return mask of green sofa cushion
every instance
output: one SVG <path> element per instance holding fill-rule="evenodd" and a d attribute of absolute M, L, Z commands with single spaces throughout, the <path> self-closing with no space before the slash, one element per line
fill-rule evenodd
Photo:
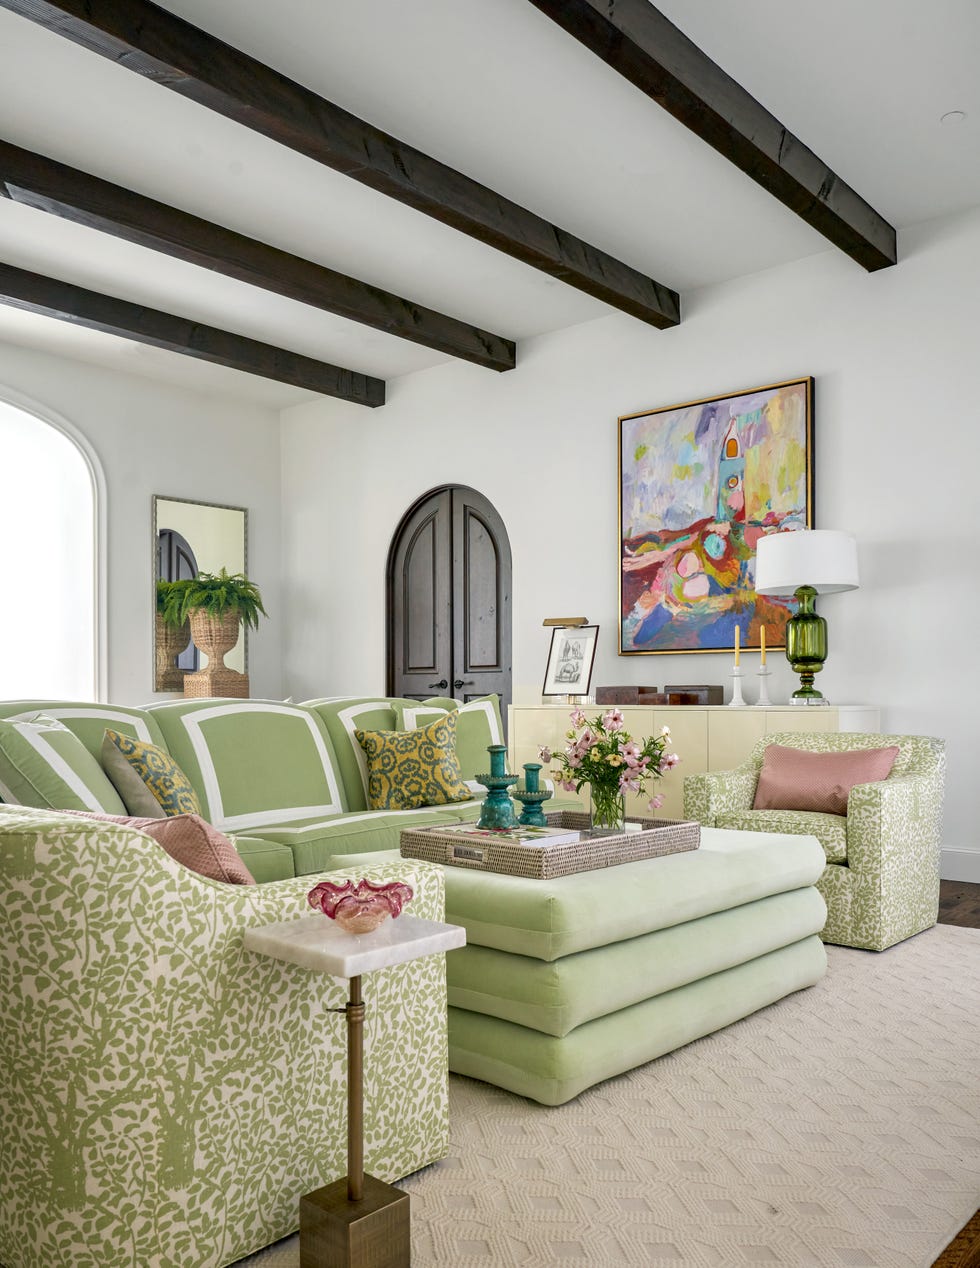
<path fill-rule="evenodd" d="M 810 811 L 762 810 L 745 809 L 722 814 L 717 817 L 715 825 L 719 828 L 757 832 L 800 833 L 811 834 L 819 840 L 828 862 L 842 863 L 847 861 L 847 820 L 844 816 Z"/>
<path fill-rule="evenodd" d="M 258 838 L 234 835 L 231 840 L 256 882 L 260 884 L 294 877 L 295 871 L 292 850 L 287 846 Z"/>
<path fill-rule="evenodd" d="M 205 818 L 223 830 L 269 836 L 265 829 L 273 823 L 291 823 L 302 818 L 327 818 L 347 810 L 336 754 L 323 722 L 312 710 L 280 702 L 225 699 L 171 702 L 150 706 L 166 740 L 167 748 L 199 793 Z"/>
<path fill-rule="evenodd" d="M 0 796 L 6 802 L 44 809 L 85 810 L 126 816 L 126 808 L 100 765 L 77 736 L 64 723 L 45 714 L 29 712 L 25 717 L 0 719 Z"/>
<path fill-rule="evenodd" d="M 447 956 L 449 1005 L 497 1017 L 549 1034 L 561 1037 L 581 1024 L 752 959 L 822 930 L 826 917 L 826 905 L 817 890 L 810 886 L 765 898 L 668 928 L 547 962 L 470 943 Z"/>
<path fill-rule="evenodd" d="M 469 781 L 490 770 L 487 749 L 490 744 L 500 744 L 505 743 L 498 696 L 494 694 L 468 702 L 457 709 L 457 754 L 463 778 Z"/>
<path fill-rule="evenodd" d="M 357 730 L 396 731 L 393 701 L 379 697 L 358 697 L 351 696 L 309 700 L 304 705 L 314 711 L 323 722 L 332 739 L 345 789 L 347 807 L 351 812 L 368 810 L 368 775 L 365 755 L 355 736 Z"/>
<path fill-rule="evenodd" d="M 82 742 L 88 751 L 99 761 L 104 734 L 107 729 L 113 729 L 134 739 L 165 747 L 164 737 L 155 719 L 147 710 L 124 706 L 86 702 L 21 700 L 0 702 L 0 718 L 40 711 L 64 723 Z"/>
<path fill-rule="evenodd" d="M 561 1105 L 595 1083 L 634 1068 L 738 1020 L 792 992 L 814 984 L 826 973 L 826 953 L 819 937 L 813 936 L 589 1022 L 560 1038 L 504 1020 L 454 1007 L 449 1008 L 449 1062 L 451 1071 L 485 1081 L 548 1105 Z"/>
<path fill-rule="evenodd" d="M 582 872 L 547 882 L 454 867 L 446 867 L 446 920 L 466 925 L 469 942 L 549 961 L 584 950 L 635 937 L 777 893 L 816 883 L 826 863 L 820 845 L 810 836 L 728 832 L 702 828 L 700 849 L 621 865 L 602 871 Z"/>
<path fill-rule="evenodd" d="M 391 852 L 392 859 L 400 859 L 398 848 L 401 830 L 405 828 L 459 822 L 458 807 L 424 807 L 406 811 L 363 811 L 325 820 L 298 819 L 287 823 L 266 825 L 259 829 L 263 838 L 289 847 L 292 852 L 297 876 L 339 867 L 354 866 L 369 862 L 373 865 L 377 862 L 379 852 Z M 337 862 L 340 855 L 345 859 L 343 863 Z"/>
<path fill-rule="evenodd" d="M 402 731 L 416 729 L 449 712 L 456 712 L 460 706 L 455 699 L 434 697 L 420 702 L 411 698 L 392 701 L 392 707 L 395 719 L 395 729 Z"/>

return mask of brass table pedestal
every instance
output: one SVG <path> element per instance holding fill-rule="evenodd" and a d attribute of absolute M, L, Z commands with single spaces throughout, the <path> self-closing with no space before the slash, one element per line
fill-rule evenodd
<path fill-rule="evenodd" d="M 300 1200 L 300 1268 L 409 1268 L 411 1261 L 409 1195 L 369 1175 L 364 1175 L 363 1197 L 356 1201 L 349 1199 L 347 1179 L 342 1179 L 303 1196 Z"/>
<path fill-rule="evenodd" d="M 363 1172 L 363 1031 L 364 1011 L 360 976 L 350 977 L 349 1000 L 344 1011 L 347 1017 L 348 1077 L 348 1145 L 347 1176 L 300 1198 L 300 1268 L 410 1268 L 410 1195 Z"/>
<path fill-rule="evenodd" d="M 364 1007 L 360 974 L 405 963 L 425 956 L 442 953 L 465 944 L 464 928 L 404 915 L 365 935 L 347 934 L 323 916 L 318 915 L 246 930 L 243 941 L 247 949 L 309 969 L 349 979 L 349 996 L 345 1008 L 329 1010 L 346 1013 L 348 1071 L 347 1176 L 300 1197 L 300 1268 L 409 1268 L 411 1258 L 409 1194 L 364 1173 L 363 1122 Z"/>

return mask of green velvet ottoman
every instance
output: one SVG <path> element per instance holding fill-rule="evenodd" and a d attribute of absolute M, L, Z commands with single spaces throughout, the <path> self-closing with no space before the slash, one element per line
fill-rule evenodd
<path fill-rule="evenodd" d="M 714 1031 L 819 980 L 826 969 L 826 954 L 818 935 L 826 920 L 825 902 L 814 886 L 825 865 L 825 855 L 815 837 L 703 829 L 699 850 L 542 882 L 446 866 L 446 920 L 466 927 L 467 946 L 447 956 L 450 1069 L 550 1105 L 562 1104 L 589 1087 Z"/>

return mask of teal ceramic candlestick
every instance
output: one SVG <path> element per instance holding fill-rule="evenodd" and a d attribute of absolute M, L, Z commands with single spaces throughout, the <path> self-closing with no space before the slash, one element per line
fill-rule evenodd
<path fill-rule="evenodd" d="M 539 782 L 541 763 L 526 763 L 523 768 L 525 773 L 524 789 L 515 789 L 513 796 L 522 803 L 523 808 L 518 821 L 521 826 L 548 827 L 547 820 L 542 809 L 542 803 L 553 795 L 550 790 L 540 788 Z"/>
<path fill-rule="evenodd" d="M 477 776 L 477 782 L 487 787 L 488 791 L 477 826 L 482 829 L 503 831 L 515 827 L 517 822 L 514 805 L 506 790 L 518 781 L 518 775 L 506 773 L 505 766 L 506 745 L 489 745 L 491 773 Z"/>

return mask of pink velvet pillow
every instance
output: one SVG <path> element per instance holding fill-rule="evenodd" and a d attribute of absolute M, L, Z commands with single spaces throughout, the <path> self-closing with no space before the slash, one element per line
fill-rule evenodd
<path fill-rule="evenodd" d="M 766 747 L 754 801 L 754 809 L 781 809 L 846 815 L 849 792 L 854 786 L 883 780 L 888 776 L 899 752 L 898 746 L 837 752 L 815 752 L 773 744 Z"/>
<path fill-rule="evenodd" d="M 181 814 L 163 818 L 149 818 L 118 816 L 88 812 L 67 811 L 77 816 L 129 826 L 150 835 L 173 859 L 194 872 L 206 877 L 231 884 L 255 885 L 255 881 L 230 839 L 196 814 Z"/>

